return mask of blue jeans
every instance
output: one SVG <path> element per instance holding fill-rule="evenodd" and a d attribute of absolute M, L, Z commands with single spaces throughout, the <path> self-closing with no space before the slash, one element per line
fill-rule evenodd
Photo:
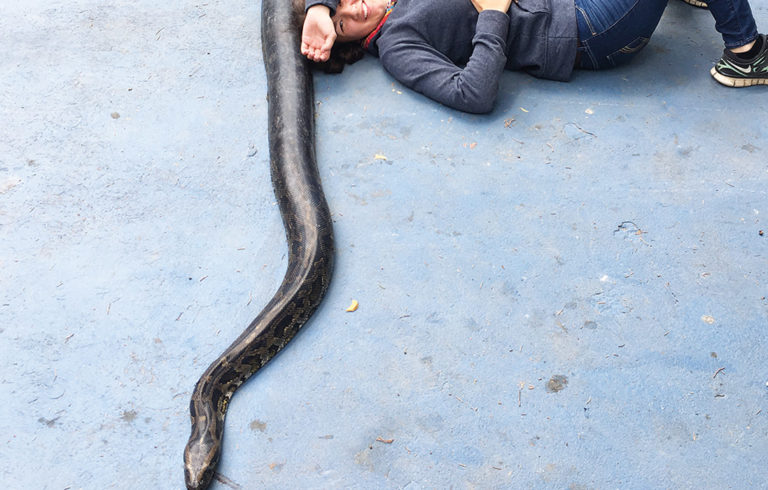
<path fill-rule="evenodd" d="M 667 0 L 575 0 L 579 40 L 577 68 L 588 69 L 599 69 L 617 66 L 628 62 L 647 44 L 658 23 L 667 4 Z M 721 33 L 726 47 L 731 48 L 741 46 L 757 39 L 758 33 L 748 0 L 707 0 L 709 10 L 715 19 L 717 31 Z"/>
<path fill-rule="evenodd" d="M 756 25 L 748 0 L 708 0 L 707 3 L 710 11 L 716 22 L 716 30 L 721 33 L 726 47 L 731 48 L 742 46 L 756 39 L 758 34 Z"/>

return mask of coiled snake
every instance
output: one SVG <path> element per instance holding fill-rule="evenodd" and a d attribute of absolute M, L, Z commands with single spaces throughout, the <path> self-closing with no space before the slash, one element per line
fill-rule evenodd
<path fill-rule="evenodd" d="M 289 253 L 287 270 L 282 283 L 273 297 L 248 327 L 207 369 L 196 384 L 190 403 L 192 431 L 184 453 L 186 485 L 188 489 L 204 489 L 209 486 L 220 455 L 223 429 L 228 402 L 237 388 L 278 353 L 309 318 L 321 301 L 330 280 L 333 256 L 332 221 L 322 190 L 315 159 L 313 91 L 311 75 L 299 50 L 299 36 L 290 0 L 262 0 L 262 45 L 268 85 L 269 140 L 272 182 L 286 231 Z"/>

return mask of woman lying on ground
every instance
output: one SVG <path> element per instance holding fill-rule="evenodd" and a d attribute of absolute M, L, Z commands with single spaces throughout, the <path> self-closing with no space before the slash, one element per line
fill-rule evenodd
<path fill-rule="evenodd" d="M 471 113 L 483 113 L 492 110 L 497 93 L 500 75 L 504 69 L 521 70 L 537 77 L 562 81 L 568 81 L 574 69 L 601 69 L 625 64 L 647 44 L 663 13 L 668 0 L 512 0 L 293 0 L 306 11 L 300 51 L 312 61 L 328 63 L 333 49 L 349 62 L 359 60 L 359 46 L 379 58 L 387 71 L 404 85 L 450 107 Z M 768 84 L 768 43 L 765 36 L 758 33 L 748 0 L 708 0 L 707 4 L 727 49 L 710 73 L 719 83 L 735 87 Z M 329 71 L 340 71 L 340 61 L 331 59 Z M 358 43 L 345 49 L 342 43 Z"/>

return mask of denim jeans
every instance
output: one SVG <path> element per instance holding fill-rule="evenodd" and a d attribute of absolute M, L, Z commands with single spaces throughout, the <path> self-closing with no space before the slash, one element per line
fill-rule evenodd
<path fill-rule="evenodd" d="M 708 7 L 716 22 L 716 30 L 721 33 L 726 47 L 731 48 L 742 46 L 756 39 L 758 35 L 756 24 L 749 5 L 748 0 L 707 0 Z"/>
<path fill-rule="evenodd" d="M 588 69 L 599 69 L 617 66 L 628 62 L 647 44 L 658 23 L 667 4 L 667 0 L 575 0 L 579 40 L 577 68 Z M 756 38 L 758 33 L 748 0 L 707 0 L 709 9 L 715 19 L 717 31 L 721 33 L 726 47 L 731 48 L 744 45 Z"/>

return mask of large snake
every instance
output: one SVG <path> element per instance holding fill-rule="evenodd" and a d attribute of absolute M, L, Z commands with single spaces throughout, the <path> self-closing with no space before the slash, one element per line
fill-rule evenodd
<path fill-rule="evenodd" d="M 227 406 L 236 389 L 278 353 L 309 318 L 321 301 L 330 280 L 333 256 L 332 224 L 328 207 L 323 194 L 315 158 L 314 139 L 314 115 L 312 77 L 299 50 L 299 34 L 291 0 L 262 0 L 262 46 L 268 86 L 269 141 L 272 182 L 286 231 L 289 253 L 287 270 L 282 283 L 273 297 L 248 327 L 207 369 L 196 384 L 190 403 L 192 431 L 184 453 L 186 487 L 191 490 L 208 488 L 219 458 Z"/>

